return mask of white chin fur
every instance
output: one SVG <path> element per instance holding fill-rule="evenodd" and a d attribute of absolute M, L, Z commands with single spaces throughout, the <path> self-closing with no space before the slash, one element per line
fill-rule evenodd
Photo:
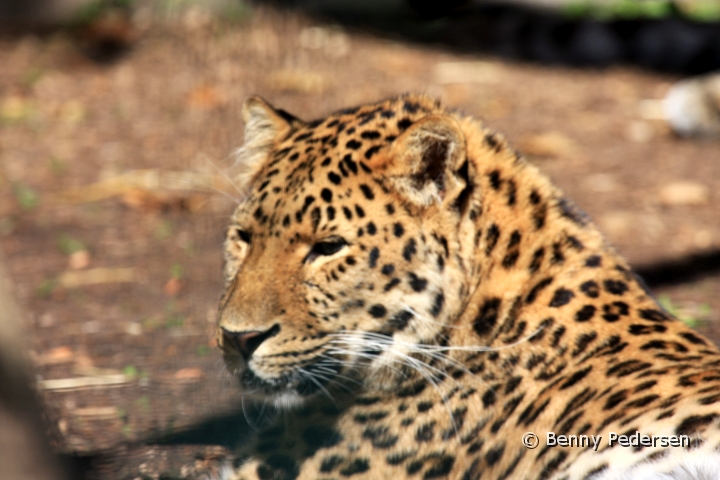
<path fill-rule="evenodd" d="M 275 408 L 279 410 L 293 410 L 299 408 L 303 406 L 305 402 L 305 398 L 297 393 L 295 392 L 285 392 L 275 395 L 272 399 L 272 403 Z"/>

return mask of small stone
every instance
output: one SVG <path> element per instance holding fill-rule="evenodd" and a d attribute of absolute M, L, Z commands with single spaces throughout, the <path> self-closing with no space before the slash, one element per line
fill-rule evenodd
<path fill-rule="evenodd" d="M 663 205 L 670 206 L 688 205 L 693 206 L 706 205 L 709 201 L 709 190 L 707 186 L 694 181 L 678 181 L 666 185 L 661 188 L 659 192 L 660 201 Z"/>

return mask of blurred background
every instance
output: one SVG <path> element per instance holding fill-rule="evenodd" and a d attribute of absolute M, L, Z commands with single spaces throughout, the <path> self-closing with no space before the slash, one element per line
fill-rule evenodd
<path fill-rule="evenodd" d="M 640 271 L 665 308 L 718 342 L 720 329 L 720 140 L 713 136 L 715 122 L 720 123 L 720 89 L 712 91 L 712 76 L 698 78 L 705 135 L 680 136 L 670 128 L 663 100 L 676 82 L 720 70 L 720 0 L 594 0 L 451 1 L 309 0 L 258 2 L 235 0 L 5 0 L 0 3 L 0 251 L 4 254 L 5 276 L 22 313 L 24 337 L 52 448 L 71 460 L 89 478 L 128 479 L 201 478 L 250 432 L 234 383 L 225 372 L 213 339 L 221 281 L 222 244 L 226 222 L 239 196 L 229 176 L 232 151 L 242 144 L 241 104 L 246 95 L 260 94 L 275 105 L 306 119 L 318 118 L 333 110 L 410 91 L 426 92 L 500 130 L 592 217 L 620 252 Z"/>

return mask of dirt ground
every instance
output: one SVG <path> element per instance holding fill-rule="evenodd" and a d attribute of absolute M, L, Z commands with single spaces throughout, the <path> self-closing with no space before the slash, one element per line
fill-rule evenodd
<path fill-rule="evenodd" d="M 113 460 L 97 475 L 111 479 L 192 477 L 194 468 L 226 451 L 212 444 L 231 445 L 250 429 L 242 419 L 240 398 L 221 361 L 213 339 L 216 306 L 221 290 L 221 246 L 226 221 L 239 194 L 223 174 L 231 168 L 230 153 L 241 144 L 243 128 L 239 113 L 243 98 L 254 92 L 307 120 L 340 108 L 409 91 L 423 91 L 440 97 L 445 103 L 482 118 L 518 146 L 599 224 L 611 241 L 633 265 L 659 277 L 647 278 L 664 305 L 717 341 L 720 337 L 720 271 L 702 263 L 719 262 L 720 232 L 720 141 L 677 139 L 657 117 L 657 102 L 677 79 L 628 68 L 577 70 L 510 63 L 479 56 L 461 56 L 436 48 L 418 47 L 258 8 L 233 22 L 212 20 L 193 10 L 176 22 L 135 24 L 130 50 L 113 63 L 100 64 L 86 58 L 65 34 L 0 38 L 0 240 L 18 296 L 27 313 L 27 331 L 42 395 L 47 405 L 58 450 L 78 454 L 109 450 Z M 685 263 L 699 253 L 693 265 L 709 271 L 672 282 L 661 281 L 664 266 Z M 142 445 L 135 443 L 164 435 L 177 445 Z M 193 436 L 183 436 L 184 429 L 214 418 Z"/>

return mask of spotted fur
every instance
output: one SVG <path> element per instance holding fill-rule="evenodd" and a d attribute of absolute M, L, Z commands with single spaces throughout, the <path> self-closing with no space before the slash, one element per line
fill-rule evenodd
<path fill-rule="evenodd" d="M 522 478 L 591 479 L 630 478 L 716 478 L 720 468 L 720 356 L 716 347 L 662 310 L 622 259 L 604 241 L 591 221 L 499 136 L 471 118 L 446 110 L 429 97 L 410 95 L 339 112 L 308 124 L 252 96 L 245 104 L 246 140 L 238 156 L 244 172 L 237 179 L 246 194 L 233 216 L 226 240 L 226 289 L 220 304 L 218 339 L 229 370 L 238 377 L 246 396 L 288 411 L 259 434 L 232 479 L 399 478 L 434 479 Z M 604 436 L 636 432 L 649 435 L 690 435 L 690 448 L 608 447 L 607 440 L 597 449 L 545 446 L 545 433 Z M 526 431 L 541 436 L 540 447 L 527 450 L 520 441 Z"/>

